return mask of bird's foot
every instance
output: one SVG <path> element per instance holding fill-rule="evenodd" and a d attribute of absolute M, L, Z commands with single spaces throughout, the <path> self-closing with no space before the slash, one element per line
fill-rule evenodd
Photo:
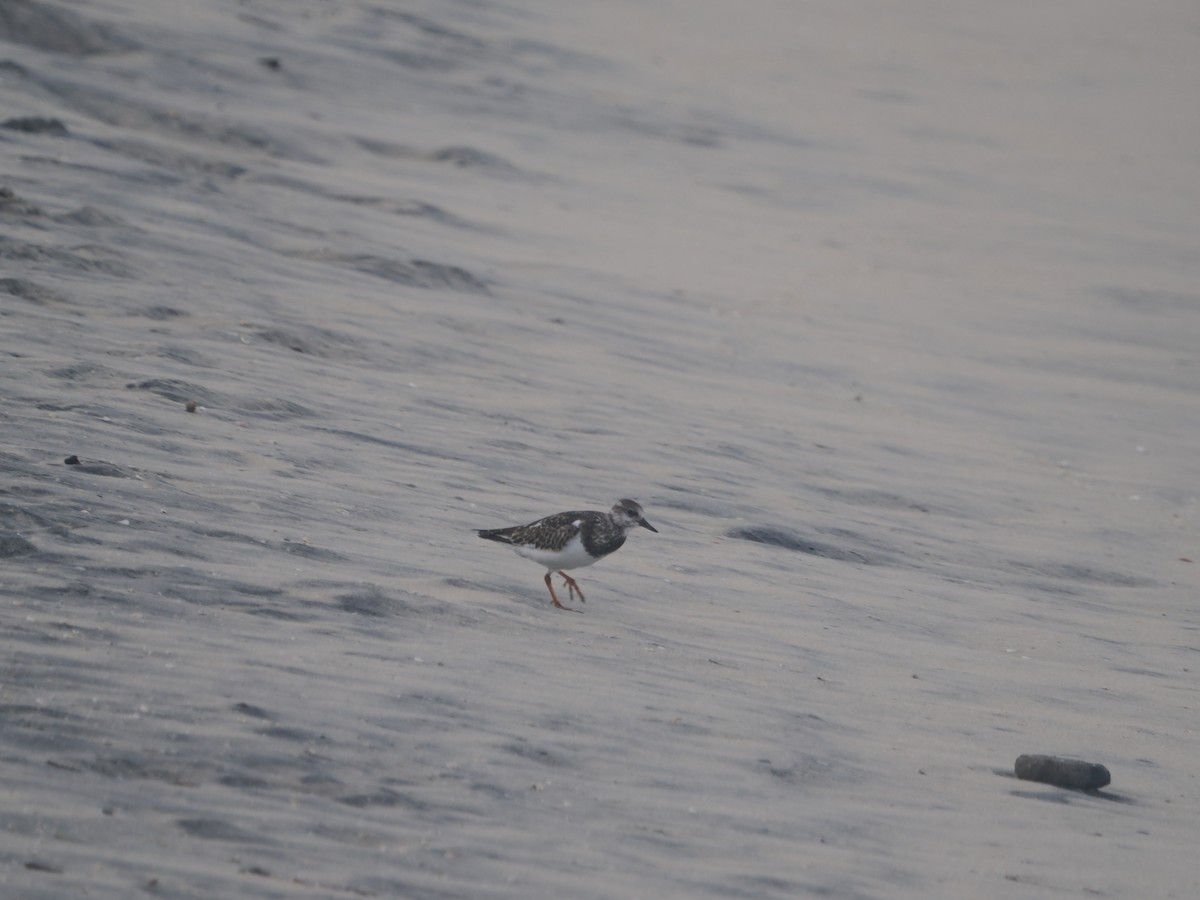
<path fill-rule="evenodd" d="M 581 602 L 586 602 L 583 594 L 577 582 L 563 571 L 559 571 L 569 591 L 569 599 L 573 599 L 576 595 Z"/>
<path fill-rule="evenodd" d="M 544 579 L 550 593 L 552 600 L 552 604 L 556 608 L 568 611 L 581 612 L 583 611 L 562 605 L 554 590 L 551 580 L 551 573 L 547 572 Z M 573 584 L 574 586 L 568 598 L 574 597 L 574 593 L 578 591 L 578 586 L 574 584 L 573 579 L 560 572 L 568 582 L 569 590 Z M 582 593 L 579 598 L 582 600 Z"/>

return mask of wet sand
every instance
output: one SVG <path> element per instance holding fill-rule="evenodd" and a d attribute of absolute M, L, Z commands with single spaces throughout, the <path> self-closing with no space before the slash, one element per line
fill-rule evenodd
<path fill-rule="evenodd" d="M 1200 513 L 1200 129 L 1195 114 L 1200 16 L 1191 3 L 915 4 L 433 2 L 10 0 L 0 10 L 0 468 L 0 889 L 5 897 L 836 898 L 1196 897 Z M 615 556 L 575 573 L 588 597 L 583 616 L 553 611 L 538 568 L 470 531 L 637 497 L 660 534 L 638 531 Z M 1110 787 L 1090 794 L 1015 779 L 1012 762 L 1027 752 L 1081 757 L 1111 770 Z"/>

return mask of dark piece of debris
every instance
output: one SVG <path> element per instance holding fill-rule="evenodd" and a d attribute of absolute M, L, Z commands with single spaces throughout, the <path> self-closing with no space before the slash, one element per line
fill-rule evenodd
<path fill-rule="evenodd" d="M 1037 754 L 1020 755 L 1015 762 L 1015 774 L 1019 779 L 1039 782 L 1076 790 L 1095 790 L 1109 785 L 1111 781 L 1110 772 L 1105 766 L 1076 759 Z"/>

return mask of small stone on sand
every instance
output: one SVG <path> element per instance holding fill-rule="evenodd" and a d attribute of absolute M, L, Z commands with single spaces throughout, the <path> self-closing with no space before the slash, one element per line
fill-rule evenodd
<path fill-rule="evenodd" d="M 1033 754 L 1019 756 L 1015 763 L 1015 774 L 1020 779 L 1040 782 L 1077 790 L 1093 790 L 1107 786 L 1111 781 L 1111 775 L 1105 766 L 1080 760 L 1046 755 Z"/>

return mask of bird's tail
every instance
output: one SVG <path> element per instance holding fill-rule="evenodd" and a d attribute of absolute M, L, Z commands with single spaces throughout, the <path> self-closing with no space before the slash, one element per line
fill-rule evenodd
<path fill-rule="evenodd" d="M 482 538 L 502 543 L 511 544 L 512 540 L 511 538 L 514 528 L 487 529 L 483 529 L 475 530 L 475 533 Z"/>

